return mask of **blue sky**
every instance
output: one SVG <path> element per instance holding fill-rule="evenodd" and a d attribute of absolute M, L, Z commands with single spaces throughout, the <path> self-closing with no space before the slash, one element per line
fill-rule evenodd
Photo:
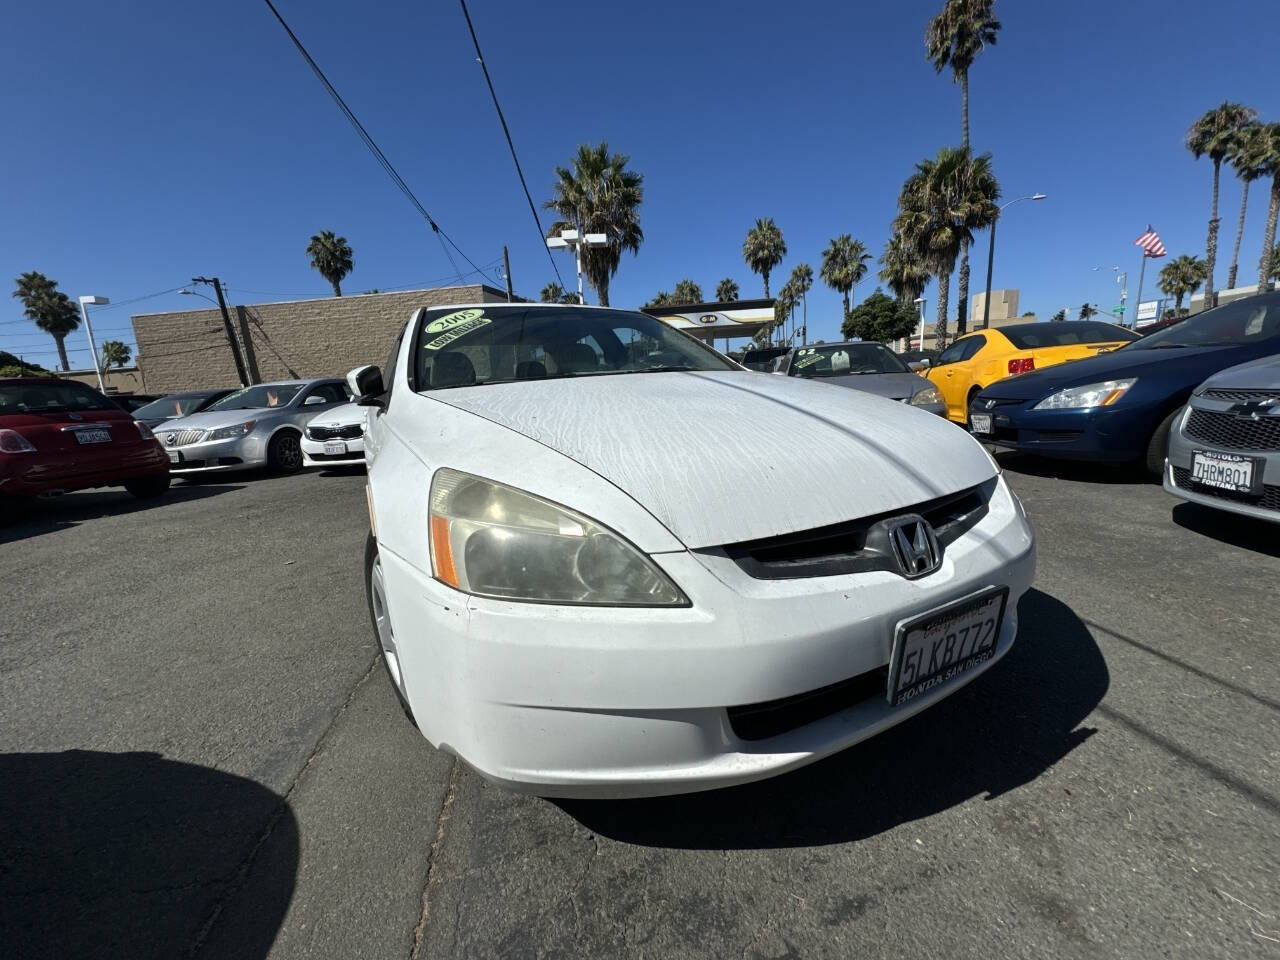
<path fill-rule="evenodd" d="M 95 293 L 120 301 L 180 286 L 195 274 L 220 275 L 240 304 L 327 294 L 327 285 L 308 265 L 303 248 L 316 230 L 335 229 L 353 243 L 356 267 L 345 289 L 409 287 L 453 273 L 431 231 L 375 164 L 260 1 L 208 5 L 143 0 L 125 5 L 55 1 L 11 8 L 0 41 L 0 99 L 10 136 L 0 156 L 0 278 L 36 268 L 73 296 Z M 548 198 L 554 169 L 582 142 L 606 139 L 645 175 L 644 244 L 638 256 L 625 256 L 610 293 L 614 305 L 635 306 L 688 275 L 710 294 L 719 278 L 733 276 L 748 296 L 762 289 L 740 258 L 743 235 L 757 216 L 774 216 L 790 247 L 774 289 L 797 262 L 817 264 L 829 238 L 847 231 L 880 253 L 898 189 L 916 161 L 959 139 L 959 88 L 924 61 L 922 33 L 939 0 L 882 4 L 800 0 L 790 3 L 699 4 L 666 0 L 635 4 L 471 0 L 471 12 L 536 200 Z M 1007 198 L 1042 190 L 1049 199 L 1011 208 L 999 228 L 994 285 L 1020 287 L 1022 307 L 1046 315 L 1068 304 L 1118 302 L 1111 265 L 1128 269 L 1131 310 L 1140 259 L 1132 240 L 1152 222 L 1172 254 L 1203 253 L 1211 168 L 1182 149 L 1182 137 L 1195 115 L 1229 97 L 1280 120 L 1280 83 L 1273 68 L 1244 53 L 1241 36 L 1257 22 L 1257 0 L 1148 4 L 1111 0 L 1058 4 L 999 1 L 1003 32 L 972 70 L 971 123 L 975 150 L 990 150 Z M 481 267 L 495 263 L 508 243 L 517 292 L 533 297 L 553 275 L 521 193 L 457 4 L 279 0 L 281 11 L 437 221 Z M 0 347 L 51 365 L 53 341 L 22 319 L 18 300 L 0 301 Z M 129 338 L 128 313 L 204 305 L 174 293 L 96 313 L 97 338 Z M 1254 187 L 1241 257 L 1241 278 L 1254 280 L 1266 207 L 1266 188 Z M 818 285 L 809 298 L 811 336 L 831 339 L 839 327 L 839 295 Z M 1240 185 L 1229 173 L 1223 176 L 1221 287 L 1240 202 Z M 972 261 L 975 293 L 985 277 L 985 234 Z M 560 272 L 572 283 L 570 258 L 559 254 Z"/>

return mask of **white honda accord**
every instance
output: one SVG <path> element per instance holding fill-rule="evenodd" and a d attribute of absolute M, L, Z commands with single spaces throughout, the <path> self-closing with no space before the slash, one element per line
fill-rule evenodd
<path fill-rule="evenodd" d="M 365 561 L 371 617 L 390 680 L 404 708 L 428 740 L 500 784 L 548 796 L 645 796 L 708 789 L 775 775 L 849 747 L 927 708 L 982 673 L 1009 650 L 1017 630 L 1017 601 L 1034 579 L 1034 539 L 1021 506 L 984 449 L 961 429 L 910 405 L 801 378 L 760 377 L 646 314 L 577 305 L 487 304 L 418 310 L 404 329 L 386 367 L 352 370 L 348 383 L 371 412 L 365 441 L 371 526 Z"/>

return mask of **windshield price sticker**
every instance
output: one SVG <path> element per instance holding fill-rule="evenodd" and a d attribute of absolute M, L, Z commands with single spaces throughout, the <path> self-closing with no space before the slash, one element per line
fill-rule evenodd
<path fill-rule="evenodd" d="M 821 358 L 821 355 L 816 353 L 810 353 L 799 357 L 795 364 L 797 368 L 801 368 L 806 367 L 818 362 Z"/>
<path fill-rule="evenodd" d="M 425 334 L 440 334 L 425 344 L 422 349 L 434 351 L 438 350 L 461 337 L 492 322 L 490 318 L 484 317 L 482 309 L 469 309 L 452 313 L 431 322 L 425 329 Z"/>

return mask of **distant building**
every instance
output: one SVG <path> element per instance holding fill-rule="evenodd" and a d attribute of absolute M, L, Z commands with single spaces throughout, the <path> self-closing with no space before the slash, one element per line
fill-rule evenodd
<path fill-rule="evenodd" d="M 1240 286 L 1229 289 L 1216 291 L 1217 303 L 1220 306 L 1238 299 L 1259 293 L 1259 288 L 1257 284 L 1245 286 Z M 1197 314 L 1205 309 L 1205 294 L 1201 292 L 1190 297 L 1189 314 Z M 1269 284 L 1266 289 L 1275 289 L 1275 284 Z"/>
<path fill-rule="evenodd" d="M 1010 321 L 1018 319 L 1019 289 L 995 289 L 991 291 L 991 299 L 990 320 L 992 325 L 997 325 L 996 321 Z M 971 296 L 970 329 L 976 329 L 982 325 L 986 295 L 984 291 Z"/>

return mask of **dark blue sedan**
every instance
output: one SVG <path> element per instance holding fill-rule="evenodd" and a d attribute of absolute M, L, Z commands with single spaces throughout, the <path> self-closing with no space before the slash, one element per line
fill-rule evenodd
<path fill-rule="evenodd" d="M 1195 316 L 1114 351 L 996 382 L 978 394 L 969 411 L 970 426 L 977 437 L 1001 447 L 1062 459 L 1144 463 L 1153 476 L 1161 475 L 1171 423 L 1196 386 L 1212 374 L 1243 362 L 1280 353 L 1280 291 L 1241 299 Z"/>

